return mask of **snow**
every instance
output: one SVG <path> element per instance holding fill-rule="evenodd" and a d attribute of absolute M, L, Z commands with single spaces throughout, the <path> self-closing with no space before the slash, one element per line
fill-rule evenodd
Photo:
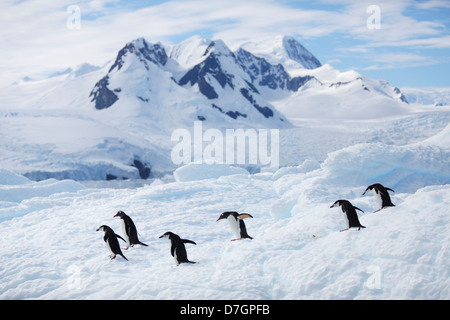
<path fill-rule="evenodd" d="M 320 62 L 305 48 L 292 37 L 279 35 L 276 36 L 253 41 L 249 41 L 242 44 L 241 47 L 253 53 L 258 56 L 262 57 L 274 65 L 281 64 L 289 70 L 304 69 L 314 69 L 321 66 Z"/>
<path fill-rule="evenodd" d="M 426 133 L 445 127 L 448 107 L 408 105 L 400 101 L 392 86 L 382 81 L 372 80 L 352 70 L 342 72 L 327 64 L 315 69 L 289 69 L 291 76 L 309 76 L 314 77 L 296 92 L 259 86 L 256 82 L 252 84 L 261 94 L 251 94 L 251 100 L 261 108 L 270 107 L 274 117 L 265 118 L 239 91 L 250 92 L 251 77 L 243 70 L 223 41 L 217 40 L 212 41 L 195 36 L 176 45 L 167 48 L 168 57 L 165 66 L 144 59 L 142 55 L 129 54 L 121 56 L 122 67 L 110 70 L 114 62 L 107 63 L 101 68 L 83 64 L 45 79 L 16 83 L 0 89 L 1 104 L 0 109 L 0 162 L 2 167 L 35 180 L 49 179 L 103 180 L 108 176 L 132 179 L 139 179 L 139 173 L 133 165 L 136 158 L 150 167 L 152 178 L 160 178 L 176 169 L 170 158 L 170 151 L 175 144 L 170 139 L 172 131 L 181 128 L 192 130 L 194 121 L 204 120 L 204 127 L 222 130 L 240 128 L 291 129 L 282 131 L 280 138 L 282 147 L 280 166 L 297 165 L 306 159 L 323 161 L 328 153 L 356 143 L 362 143 L 381 136 L 368 135 L 360 120 L 389 119 L 389 134 L 397 135 L 393 121 L 400 121 L 402 126 L 409 119 L 420 119 L 418 111 L 424 111 L 432 129 L 427 128 Z M 180 79 L 189 69 L 208 58 L 208 54 L 215 54 L 222 70 L 233 80 L 234 88 L 229 85 L 222 86 L 212 76 L 209 82 L 220 98 L 209 100 L 200 93 L 197 85 L 178 85 L 174 79 Z M 90 94 L 96 83 L 108 74 L 109 88 L 119 99 L 107 109 L 97 110 Z M 271 60 L 281 58 L 277 54 L 289 60 L 283 42 L 284 37 L 277 37 L 268 42 L 255 42 L 254 51 Z M 297 139 L 305 137 L 321 141 L 313 152 Z M 343 124 L 356 119 L 349 130 L 335 130 L 333 121 Z M 439 108 L 444 118 L 439 120 L 427 115 Z M 143 48 L 145 40 L 141 38 L 126 44 Z M 161 53 L 162 45 L 145 42 L 150 47 Z M 331 142 L 324 132 L 340 137 Z M 355 130 L 365 135 L 360 138 L 353 134 Z M 240 116 L 233 120 L 226 112 Z M 424 121 L 418 121 L 413 125 L 422 125 Z M 292 152 L 299 147 L 303 152 Z"/>
<path fill-rule="evenodd" d="M 217 112 L 192 90 L 177 86 L 169 74 L 198 63 L 210 42 L 194 37 L 169 50 L 172 58 L 165 67 L 147 66 L 156 77 L 147 79 L 139 60 L 130 58 L 119 72 L 123 77 L 111 80 L 111 88 L 120 87 L 118 102 L 106 110 L 95 110 L 88 96 L 94 85 L 109 69 L 88 66 L 44 80 L 18 83 L 1 90 L 0 129 L 0 240 L 3 244 L 0 254 L 0 299 L 218 299 L 222 300 L 265 299 L 450 299 L 449 207 L 450 203 L 450 107 L 399 102 L 393 87 L 382 81 L 369 79 L 353 71 L 341 72 L 327 65 L 312 70 L 299 68 L 294 75 L 311 75 L 316 78 L 298 92 L 270 102 L 296 127 L 279 128 L 280 169 L 205 162 L 174 166 L 169 152 L 175 143 L 169 139 L 174 128 L 192 129 L 199 113 L 208 119 L 201 124 L 207 129 L 246 128 Z M 98 226 L 106 224 L 121 236 L 121 220 L 113 217 L 121 209 L 135 221 L 141 239 L 148 247 L 135 246 L 124 252 L 129 262 L 119 257 L 111 261 Z M 198 264 L 175 266 L 167 240 L 158 237 L 170 230 L 183 238 L 195 241 L 197 245 L 187 244 L 188 258 Z M 255 218 L 244 220 L 252 240 L 235 241 L 227 221 L 216 221 L 223 211 L 248 212 Z M 345 199 L 366 212 L 357 214 L 365 229 L 338 232 L 345 227 L 339 208 L 329 208 L 337 199 Z M 396 191 L 390 194 L 396 206 L 376 212 L 379 204 L 373 195 L 362 195 L 367 186 L 378 182 Z M 130 164 L 137 158 L 159 173 L 150 180 L 140 180 L 138 170 Z M 107 174 L 117 175 L 116 181 L 103 181 Z M 232 90 L 224 88 L 225 99 L 231 99 Z M 227 52 L 223 43 L 218 42 L 217 51 Z M 142 82 L 135 81 L 137 75 L 145 75 Z M 223 66 L 231 62 L 221 55 Z M 269 48 L 261 43 L 262 52 Z"/>
<path fill-rule="evenodd" d="M 85 187 L 73 180 L 32 182 L 4 169 L 0 173 L 0 241 L 5 244 L 0 254 L 0 260 L 7 262 L 0 268 L 0 299 L 318 299 L 450 299 L 449 207 L 450 203 L 449 136 L 448 126 L 427 138 L 401 145 L 388 145 L 380 142 L 355 144 L 329 153 L 324 161 L 308 159 L 295 166 L 281 168 L 277 171 L 250 174 L 244 170 L 223 164 L 189 164 L 175 171 L 175 181 L 158 180 L 135 188 Z M 111 261 L 101 233 L 94 231 L 102 224 L 108 225 L 121 235 L 120 220 L 112 218 L 119 209 L 131 216 L 137 226 L 141 239 L 148 247 L 135 246 L 124 252 L 129 262 L 119 257 Z M 247 230 L 254 240 L 230 241 L 233 237 L 228 223 L 215 222 L 221 213 L 230 210 L 250 213 L 255 218 L 246 220 Z M 189 259 L 198 264 L 175 266 L 167 241 L 157 237 L 170 230 L 184 238 L 194 240 L 198 245 L 186 245 Z M 345 225 L 338 208 L 329 208 L 334 201 L 343 198 L 365 211 L 358 216 L 367 229 L 339 232 Z M 393 189 L 392 200 L 396 206 L 374 213 L 378 206 L 374 196 L 361 196 L 368 184 L 380 182 Z"/>
<path fill-rule="evenodd" d="M 184 166 L 180 167 L 175 170 L 173 174 L 176 181 L 180 182 L 201 180 L 206 179 L 218 178 L 224 176 L 240 174 L 248 174 L 248 171 L 242 168 L 235 167 L 224 164 L 217 164 L 195 163 L 191 163 Z"/>
<path fill-rule="evenodd" d="M 445 106 L 450 106 L 450 88 L 444 88 L 400 88 L 405 95 L 408 101 L 414 103 L 429 105 L 434 105 L 438 107 Z"/>
<path fill-rule="evenodd" d="M 189 69 L 199 63 L 205 59 L 204 54 L 209 45 L 210 45 L 211 41 L 203 38 L 197 35 L 195 35 L 181 42 L 180 44 L 168 47 L 168 55 L 176 61 L 177 61 L 180 66 L 185 69 Z"/>

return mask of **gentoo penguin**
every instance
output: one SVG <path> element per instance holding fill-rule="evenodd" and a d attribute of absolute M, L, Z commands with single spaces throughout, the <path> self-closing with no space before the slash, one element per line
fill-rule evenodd
<path fill-rule="evenodd" d="M 349 229 L 350 228 L 358 228 L 359 231 L 360 229 L 361 228 L 365 228 L 365 226 L 362 226 L 359 221 L 356 211 L 356 209 L 362 211 L 360 212 L 364 212 L 364 211 L 352 205 L 349 201 L 345 200 L 338 200 L 329 208 L 337 207 L 341 207 L 342 212 L 347 228 L 339 231 L 345 231 Z"/>
<path fill-rule="evenodd" d="M 118 211 L 116 215 L 113 216 L 115 217 L 119 216 L 122 220 L 122 224 L 123 232 L 125 236 L 127 243 L 127 247 L 123 249 L 127 250 L 129 246 L 133 247 L 135 244 L 139 244 L 144 246 L 148 246 L 148 245 L 139 241 L 138 237 L 138 233 L 135 225 L 131 218 L 122 211 Z"/>
<path fill-rule="evenodd" d="M 390 207 L 395 206 L 391 201 L 390 194 L 389 196 L 388 190 L 394 192 L 396 192 L 395 191 L 382 185 L 378 183 L 374 184 L 373 184 L 366 188 L 365 192 L 362 194 L 365 195 L 371 191 L 374 193 L 379 203 L 380 207 L 379 209 L 374 212 L 377 212 L 387 207 Z"/>
<path fill-rule="evenodd" d="M 235 236 L 235 238 L 230 241 L 241 240 L 245 238 L 253 239 L 252 237 L 247 234 L 247 231 L 243 219 L 248 218 L 253 218 L 253 216 L 247 213 L 244 213 L 240 214 L 236 212 L 233 211 L 229 212 L 223 212 L 217 220 L 218 221 L 222 219 L 227 219 Z"/>
<path fill-rule="evenodd" d="M 185 239 L 181 239 L 178 235 L 171 232 L 167 232 L 162 235 L 158 238 L 168 238 L 171 243 L 171 254 L 174 258 L 177 266 L 181 263 L 191 263 L 193 264 L 197 262 L 188 261 L 187 252 L 184 243 L 190 243 L 195 245 L 197 244 L 193 241 Z"/>
<path fill-rule="evenodd" d="M 104 240 L 107 246 L 112 253 L 110 256 L 111 260 L 115 258 L 117 254 L 121 255 L 124 259 L 128 261 L 128 259 L 122 254 L 117 237 L 125 241 L 123 238 L 116 234 L 114 232 L 109 226 L 103 225 L 96 230 L 97 231 L 101 230 L 104 231 Z"/>

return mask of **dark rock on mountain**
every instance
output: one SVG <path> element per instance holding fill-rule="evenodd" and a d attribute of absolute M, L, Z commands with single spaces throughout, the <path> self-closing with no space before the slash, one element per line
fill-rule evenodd
<path fill-rule="evenodd" d="M 108 108 L 118 100 L 118 96 L 112 91 L 108 87 L 109 81 L 109 77 L 105 75 L 101 80 L 97 82 L 94 88 L 90 93 L 89 97 L 93 97 L 92 98 L 91 102 L 95 102 L 95 108 L 99 110 Z"/>

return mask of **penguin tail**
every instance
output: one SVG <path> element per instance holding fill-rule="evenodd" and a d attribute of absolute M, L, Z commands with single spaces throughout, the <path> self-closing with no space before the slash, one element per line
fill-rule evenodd
<path fill-rule="evenodd" d="M 128 260 L 123 254 L 120 254 L 127 262 Z"/>
<path fill-rule="evenodd" d="M 143 246 L 149 246 L 146 244 L 141 242 L 137 243 Z"/>

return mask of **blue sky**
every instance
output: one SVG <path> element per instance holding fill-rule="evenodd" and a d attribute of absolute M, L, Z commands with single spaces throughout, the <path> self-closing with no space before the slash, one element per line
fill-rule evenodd
<path fill-rule="evenodd" d="M 126 43 L 138 37 L 144 37 L 151 42 L 175 44 L 195 34 L 212 39 L 221 39 L 232 48 L 245 41 L 279 35 L 292 35 L 315 55 L 323 64 L 328 63 L 342 71 L 353 69 L 375 79 L 384 79 L 399 87 L 450 87 L 450 0 L 403 0 L 377 1 L 321 0 L 317 1 L 295 0 L 189 0 L 169 1 L 143 0 L 139 1 L 107 0 L 76 1 L 64 0 L 53 1 L 45 0 L 2 0 L 0 7 L 0 40 L 2 44 L 0 74 L 0 84 L 7 84 L 26 76 L 37 77 L 63 70 L 86 62 L 100 66 L 113 58 Z M 80 9 L 80 28 L 69 28 L 67 22 L 71 14 L 66 8 L 73 5 Z"/>

